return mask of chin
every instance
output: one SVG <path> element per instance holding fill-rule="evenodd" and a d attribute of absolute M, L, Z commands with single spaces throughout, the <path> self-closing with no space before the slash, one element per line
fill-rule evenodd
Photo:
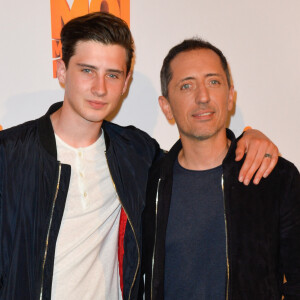
<path fill-rule="evenodd" d="M 102 122 L 102 121 L 108 116 L 103 114 L 99 115 L 91 115 L 91 114 L 87 116 L 82 117 L 86 120 L 86 121 L 96 123 Z"/>
<path fill-rule="evenodd" d="M 206 130 L 208 131 L 196 131 L 186 132 L 182 131 L 181 134 L 182 135 L 184 135 L 195 140 L 202 141 L 206 140 L 214 136 L 218 131 L 212 131 Z"/>

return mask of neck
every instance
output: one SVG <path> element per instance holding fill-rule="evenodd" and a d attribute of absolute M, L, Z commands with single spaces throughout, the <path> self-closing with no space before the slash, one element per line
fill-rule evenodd
<path fill-rule="evenodd" d="M 218 137 L 219 138 L 212 137 L 206 140 L 200 140 L 192 139 L 182 136 L 181 138 L 182 144 L 182 148 L 178 155 L 178 159 L 181 166 L 187 169 L 194 170 L 206 170 L 214 168 L 221 165 L 228 151 L 230 145 L 230 141 L 226 138 L 226 130 L 223 135 Z"/>
<path fill-rule="evenodd" d="M 99 122 L 91 122 L 84 119 L 75 115 L 68 114 L 63 105 L 60 109 L 53 113 L 50 117 L 54 131 L 64 142 L 71 146 L 75 148 L 87 147 L 97 141 L 101 133 L 101 127 L 103 121 Z"/>

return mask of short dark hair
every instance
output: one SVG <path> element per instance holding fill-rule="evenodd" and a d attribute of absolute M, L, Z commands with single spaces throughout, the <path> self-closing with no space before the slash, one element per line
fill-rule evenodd
<path fill-rule="evenodd" d="M 61 31 L 62 57 L 67 69 L 70 59 L 74 54 L 76 45 L 80 41 L 95 41 L 107 45 L 119 45 L 125 48 L 127 56 L 126 60 L 127 74 L 130 70 L 134 51 L 133 45 L 134 45 L 133 39 L 129 28 L 125 21 L 111 14 L 104 12 L 94 12 L 80 17 L 74 18 L 64 25 Z"/>
<path fill-rule="evenodd" d="M 220 50 L 208 42 L 203 40 L 199 38 L 194 38 L 190 39 L 187 39 L 172 48 L 164 59 L 160 74 L 161 84 L 161 91 L 163 96 L 168 99 L 168 86 L 172 78 L 172 72 L 170 66 L 171 62 L 179 53 L 194 50 L 205 49 L 209 49 L 215 52 L 219 56 L 221 61 L 222 67 L 226 75 L 227 81 L 229 88 L 231 85 L 231 79 L 228 64 L 226 59 L 221 50 Z"/>

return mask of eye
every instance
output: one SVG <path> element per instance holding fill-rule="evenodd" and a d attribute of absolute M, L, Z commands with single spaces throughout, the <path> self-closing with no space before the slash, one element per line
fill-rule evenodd
<path fill-rule="evenodd" d="M 191 84 L 190 83 L 186 83 L 182 85 L 181 85 L 180 89 L 182 90 L 186 90 L 191 88 Z"/>
<path fill-rule="evenodd" d="M 87 68 L 85 68 L 81 70 L 83 73 L 87 73 L 88 74 L 92 73 L 92 70 Z"/>
<path fill-rule="evenodd" d="M 214 79 L 210 81 L 210 84 L 213 85 L 220 85 L 221 84 L 220 81 L 219 81 L 215 79 Z"/>
<path fill-rule="evenodd" d="M 107 75 L 109 78 L 116 79 L 118 78 L 118 75 L 114 74 L 109 74 Z"/>

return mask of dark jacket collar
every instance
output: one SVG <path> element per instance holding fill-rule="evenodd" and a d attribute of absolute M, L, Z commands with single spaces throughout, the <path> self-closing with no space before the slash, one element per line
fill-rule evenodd
<path fill-rule="evenodd" d="M 38 132 L 40 141 L 42 145 L 50 155 L 57 159 L 57 153 L 56 142 L 53 128 L 52 123 L 50 117 L 50 115 L 62 107 L 63 103 L 64 102 L 59 102 L 52 105 L 51 105 L 46 114 L 40 118 L 38 120 Z M 108 150 L 110 144 L 110 140 L 108 135 L 105 129 L 109 126 L 109 122 L 105 121 L 103 121 L 102 127 L 104 132 L 104 136 L 106 145 L 106 149 Z"/>
<path fill-rule="evenodd" d="M 50 155 L 57 159 L 57 155 L 56 142 L 54 132 L 50 118 L 50 115 L 56 111 L 60 108 L 61 108 L 63 102 L 59 102 L 54 104 L 50 107 L 45 115 L 38 119 L 38 132 L 40 141 L 42 145 Z"/>
<path fill-rule="evenodd" d="M 174 163 L 177 158 L 179 153 L 182 148 L 182 144 L 180 138 L 173 146 L 168 153 L 162 163 L 162 166 L 160 176 L 163 179 L 169 176 L 173 173 L 173 167 Z M 223 161 L 222 165 L 224 165 L 233 160 L 234 160 L 235 155 L 236 143 L 236 139 L 234 134 L 230 129 L 226 129 L 226 133 L 227 137 L 231 142 L 229 149 Z"/>

